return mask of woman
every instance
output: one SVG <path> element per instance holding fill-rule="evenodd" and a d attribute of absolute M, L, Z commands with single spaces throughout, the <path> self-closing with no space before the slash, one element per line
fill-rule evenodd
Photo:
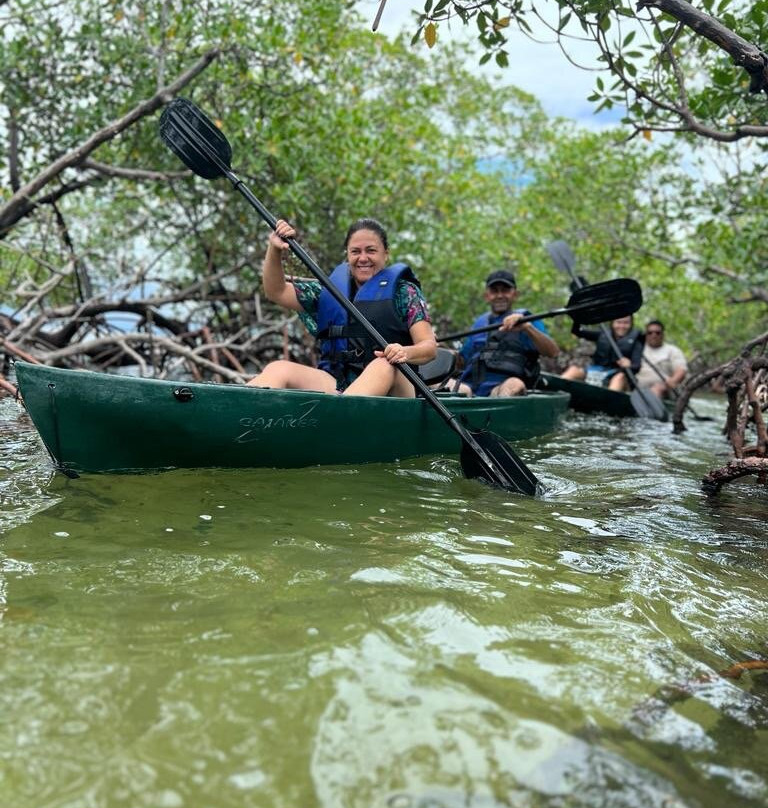
<path fill-rule="evenodd" d="M 596 342 L 596 348 L 589 365 L 586 370 L 576 365 L 571 365 L 561 374 L 563 378 L 580 381 L 586 379 L 591 383 L 608 387 L 612 390 L 622 392 L 628 389 L 627 376 L 621 369 L 628 368 L 636 374 L 640 367 L 643 349 L 643 342 L 641 332 L 633 327 L 632 315 L 612 320 L 611 327 L 611 336 L 621 352 L 621 357 L 617 358 L 609 340 L 602 330 L 589 330 L 575 323 L 571 332 L 581 338 Z"/>
<path fill-rule="evenodd" d="M 318 392 L 376 396 L 414 397 L 414 387 L 396 367 L 402 363 L 421 365 L 435 358 L 437 346 L 426 303 L 417 279 L 405 264 L 389 265 L 388 238 L 383 226 L 375 219 L 360 219 L 350 226 L 344 242 L 346 262 L 339 265 L 331 275 L 331 282 L 349 298 L 363 315 L 389 343 L 381 350 L 360 326 L 318 281 L 286 281 L 281 259 L 289 248 L 286 239 L 295 238 L 296 230 L 284 220 L 279 220 L 270 235 L 263 265 L 263 288 L 268 299 L 288 309 L 297 311 L 310 332 L 319 339 L 320 355 L 319 367 L 314 368 L 284 359 L 272 362 L 247 383 L 253 386 L 310 390 Z"/>

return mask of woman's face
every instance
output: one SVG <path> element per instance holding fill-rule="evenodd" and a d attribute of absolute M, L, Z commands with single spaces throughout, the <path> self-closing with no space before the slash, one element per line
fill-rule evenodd
<path fill-rule="evenodd" d="M 389 259 L 389 255 L 379 235 L 372 230 L 362 229 L 352 234 L 347 245 L 347 260 L 353 277 L 358 285 L 362 285 L 377 273 L 387 266 Z"/>
<path fill-rule="evenodd" d="M 619 318 L 612 321 L 612 329 L 617 336 L 621 337 L 627 334 L 632 327 L 632 317 L 622 317 L 624 318 Z"/>

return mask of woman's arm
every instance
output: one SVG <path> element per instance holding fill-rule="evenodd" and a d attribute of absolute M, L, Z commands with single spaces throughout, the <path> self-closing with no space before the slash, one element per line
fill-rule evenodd
<path fill-rule="evenodd" d="M 421 320 L 410 326 L 409 331 L 413 344 L 405 346 L 398 343 L 390 343 L 383 350 L 374 352 L 378 356 L 382 356 L 392 364 L 405 363 L 420 365 L 432 360 L 436 356 L 437 344 L 431 323 L 425 320 Z"/>
<path fill-rule="evenodd" d="M 282 258 L 289 246 L 285 239 L 295 237 L 296 231 L 292 226 L 283 220 L 278 220 L 274 231 L 269 234 L 267 248 L 263 263 L 263 288 L 265 296 L 271 301 L 285 308 L 301 312 L 305 311 L 298 300 L 295 289 L 292 283 L 286 281 L 282 265 Z"/>
<path fill-rule="evenodd" d="M 406 346 L 406 352 L 408 356 L 407 362 L 419 365 L 423 364 L 435 358 L 437 350 L 437 344 L 434 332 L 430 322 L 423 320 L 413 324 L 409 330 L 413 343 L 411 346 Z"/>

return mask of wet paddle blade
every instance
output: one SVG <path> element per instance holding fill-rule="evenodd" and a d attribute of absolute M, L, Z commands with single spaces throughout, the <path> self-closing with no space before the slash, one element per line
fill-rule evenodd
<path fill-rule="evenodd" d="M 664 404 L 659 397 L 648 388 L 636 388 L 630 395 L 630 401 L 635 411 L 639 417 L 652 418 L 659 421 L 666 422 L 668 419 L 668 412 Z"/>
<path fill-rule="evenodd" d="M 626 277 L 594 284 L 577 289 L 569 299 L 566 308 L 573 321 L 580 324 L 591 324 L 605 322 L 632 314 L 640 308 L 643 302 L 642 291 L 637 281 Z"/>
<path fill-rule="evenodd" d="M 462 468 L 466 477 L 472 479 L 480 479 L 492 486 L 530 496 L 535 496 L 543 491 L 543 487 L 536 477 L 507 442 L 494 433 L 486 431 L 468 431 L 468 436 L 472 439 L 463 441 L 460 459 Z"/>
<path fill-rule="evenodd" d="M 232 153 L 230 145 L 226 138 L 210 119 L 189 100 L 182 98 L 177 98 L 169 103 L 161 115 L 159 131 L 162 139 L 184 164 L 196 174 L 206 179 L 213 179 L 223 176 L 230 167 Z"/>

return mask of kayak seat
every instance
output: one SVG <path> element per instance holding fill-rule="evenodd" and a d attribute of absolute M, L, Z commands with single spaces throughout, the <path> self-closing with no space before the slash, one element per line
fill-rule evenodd
<path fill-rule="evenodd" d="M 454 352 L 446 348 L 438 347 L 436 357 L 432 360 L 422 365 L 418 366 L 418 371 L 425 383 L 430 384 L 434 384 L 450 377 L 455 370 L 457 358 Z"/>

